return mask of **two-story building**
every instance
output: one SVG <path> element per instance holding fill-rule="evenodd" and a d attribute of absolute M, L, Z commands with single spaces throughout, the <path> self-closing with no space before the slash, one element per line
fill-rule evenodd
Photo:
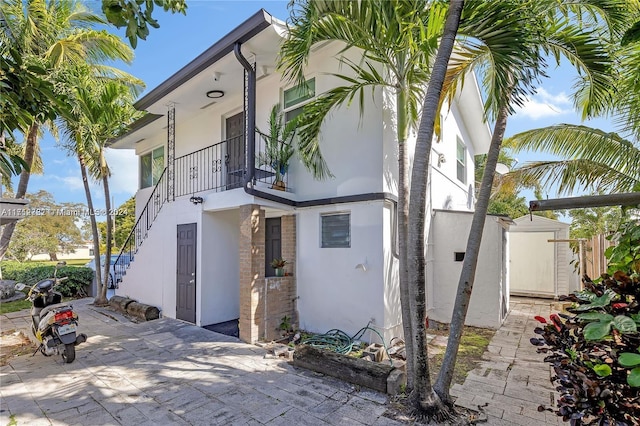
<path fill-rule="evenodd" d="M 149 114 L 131 126 L 130 132 L 112 143 L 112 148 L 134 149 L 140 160 L 140 188 L 136 196 L 136 209 L 139 219 L 124 249 L 133 258 L 116 292 L 159 307 L 163 315 L 203 326 L 238 319 L 241 340 L 272 339 L 281 323 L 289 320 L 303 329 L 321 332 L 336 328 L 352 334 L 368 324 L 378 328 L 386 340 L 402 334 L 397 268 L 396 215 L 398 171 L 393 93 L 378 89 L 369 97 L 362 117 L 358 105 L 344 106 L 330 114 L 321 131 L 320 148 L 334 178 L 317 181 L 294 154 L 286 174 L 286 190 L 272 186 L 276 171 L 257 160 L 265 146 L 253 128 L 266 129 L 271 107 L 279 102 L 287 118 L 295 115 L 304 104 L 342 82 L 331 73 L 346 72 L 339 68 L 339 55 L 346 55 L 357 63 L 362 53 L 332 42 L 314 46 L 307 70 L 305 91 L 286 82 L 275 69 L 276 57 L 287 30 L 284 24 L 262 9 L 135 103 L 137 108 Z M 433 148 L 428 217 L 449 210 L 472 211 L 474 203 L 474 155 L 487 151 L 491 133 L 483 118 L 483 105 L 475 78 L 471 75 L 450 107 L 442 111 L 442 134 Z M 270 263 L 275 258 L 286 259 L 285 276 L 277 277 Z M 456 229 L 455 221 L 450 235 L 466 242 L 466 236 Z M 500 294 L 505 285 L 498 276 L 498 282 L 488 284 Z M 414 133 L 409 140 L 409 153 L 416 139 Z M 503 317 L 496 306 L 496 323 Z M 455 262 L 453 250 L 445 259 Z M 454 288 L 458 278 L 445 284 Z M 500 252 L 490 254 L 501 262 Z"/>

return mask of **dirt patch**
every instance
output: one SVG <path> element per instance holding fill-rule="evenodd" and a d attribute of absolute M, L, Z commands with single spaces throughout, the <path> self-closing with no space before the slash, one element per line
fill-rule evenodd
<path fill-rule="evenodd" d="M 8 330 L 0 333 L 0 366 L 6 365 L 15 357 L 32 353 L 35 351 L 36 347 L 22 332 L 13 330 Z"/>

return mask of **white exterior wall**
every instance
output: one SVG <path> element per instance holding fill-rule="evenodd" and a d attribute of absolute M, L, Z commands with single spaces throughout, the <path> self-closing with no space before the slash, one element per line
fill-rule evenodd
<path fill-rule="evenodd" d="M 545 249 L 552 254 L 554 261 L 549 267 L 553 269 L 555 277 L 554 290 L 543 294 L 537 294 L 536 289 L 527 290 L 527 283 L 520 283 L 516 293 L 549 296 L 556 296 L 568 294 L 579 289 L 579 279 L 578 272 L 573 264 L 577 264 L 577 259 L 570 247 L 569 242 L 549 242 Z M 516 226 L 510 227 L 510 233 L 517 233 L 521 236 L 520 240 L 526 245 L 526 237 L 528 233 L 553 233 L 553 239 L 564 240 L 569 239 L 569 224 L 535 215 L 531 216 L 527 215 L 514 220 Z M 512 269 L 521 267 L 513 262 L 510 265 Z"/>
<path fill-rule="evenodd" d="M 443 323 L 450 323 L 454 308 L 458 282 L 463 263 L 454 261 L 454 252 L 465 252 L 473 214 L 466 212 L 444 211 L 436 211 L 433 218 L 427 257 L 431 261 L 427 263 L 428 280 L 427 285 L 427 310 L 428 318 Z M 484 229 L 473 290 L 465 324 L 480 327 L 498 328 L 502 323 L 508 309 L 508 284 L 504 281 L 507 275 L 505 271 L 506 265 L 506 245 L 503 239 L 503 228 L 496 216 L 487 216 Z"/>
<path fill-rule="evenodd" d="M 147 237 L 141 245 L 117 290 L 115 294 L 129 297 L 139 301 L 159 308 L 164 316 L 175 318 L 176 314 L 176 263 L 177 241 L 176 236 L 178 224 L 197 223 L 197 252 L 201 253 L 201 210 L 183 198 L 182 200 L 165 204 L 148 233 Z M 200 269 L 197 263 L 196 285 L 200 289 Z M 201 295 L 196 294 L 196 304 L 201 300 Z M 199 318 L 200 312 L 198 310 L 196 320 L 199 325 Z"/>
<path fill-rule="evenodd" d="M 382 247 L 383 235 L 383 215 L 382 202 L 369 202 L 326 206 L 299 210 L 297 223 L 298 237 L 296 279 L 299 298 L 298 305 L 301 329 L 317 332 L 324 332 L 337 327 L 351 336 L 373 319 L 373 325 L 381 327 L 385 324 L 385 307 L 383 302 L 384 286 L 383 276 L 385 263 Z M 349 212 L 351 216 L 351 248 L 321 248 L 321 224 L 320 213 Z M 366 264 L 366 272 L 355 266 L 359 264 Z"/>
<path fill-rule="evenodd" d="M 202 219 L 200 270 L 200 301 L 198 304 L 202 326 L 237 319 L 239 315 L 239 250 L 240 226 L 238 209 L 218 212 L 204 212 Z"/>

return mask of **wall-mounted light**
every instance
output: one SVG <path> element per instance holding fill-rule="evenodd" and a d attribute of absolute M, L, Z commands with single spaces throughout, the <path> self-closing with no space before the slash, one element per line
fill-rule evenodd
<path fill-rule="evenodd" d="M 446 162 L 446 159 L 444 155 L 444 154 L 439 153 L 441 154 L 438 154 L 438 166 L 439 168 L 442 164 Z"/>
<path fill-rule="evenodd" d="M 221 98 L 224 96 L 224 91 L 220 90 L 211 90 L 206 93 L 206 97 L 214 99 Z"/>
<path fill-rule="evenodd" d="M 198 196 L 192 196 L 189 201 L 195 205 L 203 203 L 203 198 Z"/>

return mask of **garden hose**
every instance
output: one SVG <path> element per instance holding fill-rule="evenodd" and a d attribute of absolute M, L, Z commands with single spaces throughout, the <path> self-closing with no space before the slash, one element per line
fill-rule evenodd
<path fill-rule="evenodd" d="M 345 355 L 352 351 L 355 342 L 361 338 L 368 329 L 379 336 L 390 363 L 392 366 L 392 361 L 387 347 L 381 334 L 376 330 L 370 327 L 368 322 L 368 325 L 362 328 L 352 337 L 351 337 L 343 331 L 338 329 L 333 329 L 323 334 L 317 334 L 309 337 L 302 340 L 301 344 L 306 344 L 311 346 L 325 349 Z"/>

